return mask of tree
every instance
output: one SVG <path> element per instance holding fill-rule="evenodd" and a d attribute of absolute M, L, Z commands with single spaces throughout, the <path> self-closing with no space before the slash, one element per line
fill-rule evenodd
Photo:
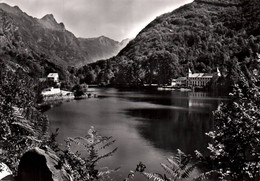
<path fill-rule="evenodd" d="M 5 162 L 15 175 L 17 168 L 19 159 L 26 150 L 39 145 L 41 141 L 45 138 L 47 131 L 47 121 L 46 117 L 39 113 L 36 109 L 34 105 L 36 98 L 36 93 L 33 91 L 36 84 L 33 80 L 20 69 L 15 72 L 8 70 L 4 65 L 0 65 L 0 146 L 0 162 Z"/>
<path fill-rule="evenodd" d="M 87 135 L 84 137 L 68 138 L 65 140 L 66 144 L 64 149 L 59 149 L 56 144 L 54 147 L 56 152 L 61 160 L 60 161 L 58 167 L 64 167 L 67 172 L 71 174 L 73 180 L 80 181 L 84 180 L 88 181 L 101 180 L 107 180 L 108 174 L 117 170 L 118 169 L 111 170 L 107 169 L 103 170 L 96 168 L 99 161 L 112 156 L 116 152 L 117 148 L 112 149 L 111 151 L 107 151 L 107 148 L 113 144 L 116 141 L 111 139 L 113 138 L 100 135 L 92 126 L 88 131 Z M 78 150 L 74 148 L 80 148 Z"/>
<path fill-rule="evenodd" d="M 232 99 L 226 104 L 221 104 L 215 114 L 215 130 L 208 133 L 209 136 L 213 139 L 213 143 L 209 144 L 208 148 L 210 151 L 210 161 L 213 167 L 211 171 L 204 173 L 201 178 L 209 175 L 212 173 L 216 173 L 220 179 L 237 180 L 260 180 L 260 103 L 260 94 L 259 87 L 252 85 L 250 85 L 243 75 L 240 75 L 241 81 L 237 84 L 235 84 L 233 92 L 230 94 Z"/>
<path fill-rule="evenodd" d="M 78 84 L 76 85 L 72 88 L 72 89 L 74 93 L 74 96 L 77 98 L 83 96 L 84 94 L 82 87 Z"/>

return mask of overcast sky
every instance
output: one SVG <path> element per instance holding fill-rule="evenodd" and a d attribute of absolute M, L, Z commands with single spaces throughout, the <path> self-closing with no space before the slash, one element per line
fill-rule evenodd
<path fill-rule="evenodd" d="M 103 35 L 119 41 L 126 38 L 134 38 L 141 29 L 143 28 L 156 17 L 164 13 L 172 11 L 182 5 L 192 2 L 194 0 L 0 0 L 0 2 L 4 2 L 12 6 L 16 5 L 20 7 L 21 10 L 34 17 L 40 18 L 47 14 L 53 14 L 57 22 L 63 22 L 67 30 L 72 32 L 76 35 L 74 36 L 87 38 L 92 37 L 97 37 Z"/>

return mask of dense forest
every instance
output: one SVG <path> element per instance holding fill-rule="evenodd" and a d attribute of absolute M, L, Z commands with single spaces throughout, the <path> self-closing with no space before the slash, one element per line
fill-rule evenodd
<path fill-rule="evenodd" d="M 233 82 L 238 80 L 238 70 L 241 63 L 245 64 L 247 72 L 252 72 L 254 68 L 259 69 L 258 63 L 254 61 L 260 51 L 259 21 L 260 17 L 258 0 L 251 1 L 245 0 L 223 1 L 205 0 L 197 0 L 192 3 L 185 5 L 174 11 L 158 17 L 144 28 L 117 56 L 105 61 L 101 61 L 85 66 L 78 70 L 77 75 L 81 80 L 81 82 L 92 83 L 110 83 L 114 85 L 141 85 L 145 83 L 151 83 L 166 84 L 173 78 L 185 75 L 189 68 L 194 72 L 215 72 L 218 66 L 225 79 Z"/>
<path fill-rule="evenodd" d="M 37 47 L 30 48 L 26 39 L 27 31 L 20 31 L 16 20 L 20 18 L 15 13 L 21 13 L 20 9 L 13 9 L 10 16 L 6 11 L 0 10 L 0 141 L 0 161 L 8 165 L 15 175 L 21 157 L 29 149 L 37 147 L 43 148 L 49 146 L 61 160 L 56 168 L 63 168 L 76 180 L 100 180 L 103 173 L 96 168 L 96 162 L 106 156 L 110 156 L 116 149 L 104 155 L 100 155 L 96 146 L 102 142 L 101 148 L 111 145 L 114 141 L 109 137 L 102 137 L 91 127 L 86 139 L 80 138 L 88 141 L 88 149 L 89 157 L 82 158 L 76 153 L 71 152 L 70 147 L 78 144 L 78 140 L 72 139 L 68 141 L 65 150 L 59 148 L 53 136 L 48 134 L 48 120 L 37 108 L 41 90 L 39 79 L 50 72 L 58 72 L 62 81 L 63 88 L 70 87 L 80 79 L 81 83 L 95 84 L 132 85 L 141 85 L 145 83 L 156 83 L 163 84 L 168 83 L 170 79 L 185 75 L 189 67 L 194 72 L 214 72 L 218 66 L 226 82 L 230 80 L 233 90 L 230 95 L 232 100 L 229 104 L 220 106 L 214 114 L 216 124 L 215 130 L 207 134 L 212 138 L 212 142 L 209 146 L 209 157 L 204 157 L 197 152 L 198 158 L 206 168 L 202 176 L 206 177 L 213 172 L 221 179 L 236 180 L 259 180 L 260 168 L 259 121 L 260 115 L 259 111 L 260 49 L 260 37 L 259 33 L 260 7 L 258 0 L 195 0 L 195 1 L 176 10 L 158 17 L 144 28 L 116 57 L 87 65 L 78 69 L 69 66 L 67 70 L 62 66 L 57 64 L 43 51 L 35 51 Z M 176 177 L 169 177 L 150 173 L 147 178 L 161 180 L 180 179 Z M 88 138 L 98 138 L 93 142 Z M 135 171 L 143 172 L 142 168 Z M 61 23 L 58 28 L 64 28 Z M 47 16 L 45 20 L 53 17 Z M 175 171 L 165 170 L 171 173 Z"/>

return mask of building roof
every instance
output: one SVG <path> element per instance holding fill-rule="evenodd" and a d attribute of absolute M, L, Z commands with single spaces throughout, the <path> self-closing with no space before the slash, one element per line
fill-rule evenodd
<path fill-rule="evenodd" d="M 42 95 L 46 95 L 45 96 L 51 95 L 60 94 L 61 92 L 60 88 L 56 88 L 50 87 L 51 88 L 47 88 L 42 91 Z"/>
<path fill-rule="evenodd" d="M 49 78 L 54 77 L 58 77 L 58 73 L 49 73 L 47 77 Z"/>
<path fill-rule="evenodd" d="M 42 82 L 46 81 L 46 78 L 39 78 L 39 81 Z"/>
<path fill-rule="evenodd" d="M 201 73 L 195 73 L 193 74 L 189 74 L 189 78 L 212 78 L 213 76 L 213 74 Z"/>
<path fill-rule="evenodd" d="M 185 77 L 179 77 L 178 76 L 177 81 L 186 80 L 188 79 Z"/>

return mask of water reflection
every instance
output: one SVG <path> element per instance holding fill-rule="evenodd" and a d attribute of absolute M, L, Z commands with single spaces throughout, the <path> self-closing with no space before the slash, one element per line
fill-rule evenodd
<path fill-rule="evenodd" d="M 60 127 L 60 132 L 58 140 L 61 144 L 67 136 L 75 137 L 85 135 L 90 126 L 94 126 L 102 135 L 111 136 L 116 140 L 115 146 L 119 148 L 114 156 L 101 163 L 111 168 L 115 168 L 121 165 L 121 170 L 114 176 L 116 180 L 123 180 L 127 175 L 131 169 L 135 169 L 140 160 L 148 166 L 150 171 L 159 172 L 163 172 L 159 163 L 165 161 L 165 158 L 175 153 L 176 149 L 180 149 L 186 153 L 192 153 L 196 149 L 205 152 L 209 138 L 204 134 L 212 129 L 213 124 L 212 117 L 212 111 L 216 109 L 219 103 L 222 99 L 205 93 L 179 92 L 174 91 L 170 92 L 144 91 L 119 91 L 116 89 L 98 89 L 98 94 L 103 98 L 99 99 L 89 99 L 65 103 L 58 107 L 53 108 L 46 113 L 49 116 L 52 130 Z M 143 178 L 136 178 L 136 180 L 146 180 Z"/>
<path fill-rule="evenodd" d="M 203 134 L 212 128 L 212 123 L 211 114 L 207 112 L 191 112 L 187 113 L 187 110 L 165 109 L 127 109 L 126 114 L 140 119 L 137 120 L 147 123 L 138 126 L 137 128 L 139 133 L 146 139 L 150 141 L 155 147 L 169 151 L 174 151 L 179 148 L 180 149 L 187 153 L 193 153 L 195 149 L 205 151 L 205 144 L 210 140 Z"/>

